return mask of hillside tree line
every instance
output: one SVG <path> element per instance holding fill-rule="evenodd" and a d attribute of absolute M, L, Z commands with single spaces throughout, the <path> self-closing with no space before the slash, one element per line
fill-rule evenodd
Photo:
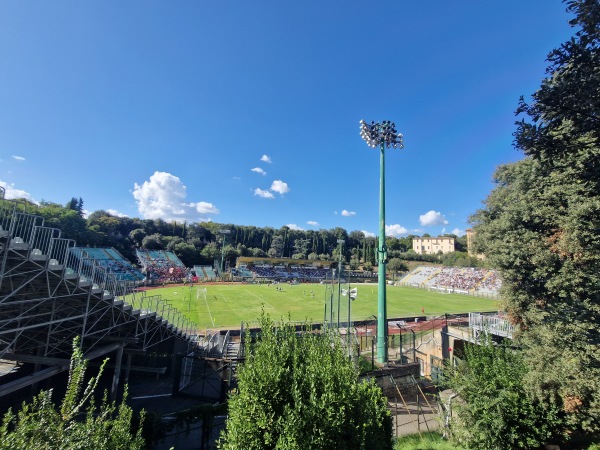
<path fill-rule="evenodd" d="M 285 226 L 279 228 L 226 224 L 211 222 L 192 222 L 166 221 L 162 219 L 145 219 L 116 216 L 104 210 L 97 210 L 85 217 L 82 199 L 74 197 L 63 205 L 43 200 L 38 206 L 23 199 L 18 200 L 28 212 L 44 217 L 46 225 L 60 229 L 63 237 L 75 240 L 80 247 L 113 247 L 132 262 L 136 260 L 135 249 L 173 251 L 188 268 L 194 265 L 212 265 L 215 260 L 221 258 L 223 236 L 219 231 L 225 229 L 231 232 L 225 236 L 225 262 L 233 267 L 238 256 L 338 261 L 339 257 L 338 239 L 344 239 L 342 260 L 353 269 L 363 268 L 371 271 L 376 263 L 375 254 L 378 238 L 365 235 L 362 231 L 347 231 L 340 227 L 316 230 L 298 230 Z M 390 261 L 390 270 L 399 271 L 407 270 L 403 261 L 410 260 L 461 266 L 472 266 L 480 264 L 475 258 L 469 258 L 466 251 L 466 236 L 444 235 L 455 237 L 457 251 L 451 254 L 439 255 L 418 255 L 412 249 L 412 235 L 400 238 L 388 236 L 386 240 Z"/>

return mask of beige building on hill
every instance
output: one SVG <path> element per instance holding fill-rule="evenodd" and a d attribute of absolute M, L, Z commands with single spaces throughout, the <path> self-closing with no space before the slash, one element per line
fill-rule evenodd
<path fill-rule="evenodd" d="M 413 250 L 418 254 L 438 254 L 438 252 L 447 253 L 455 251 L 455 241 L 453 237 L 416 237 L 412 239 Z"/>

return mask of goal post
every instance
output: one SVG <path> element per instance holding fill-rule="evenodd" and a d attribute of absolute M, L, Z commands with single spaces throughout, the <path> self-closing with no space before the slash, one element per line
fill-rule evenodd
<path fill-rule="evenodd" d="M 207 288 L 197 288 L 196 293 L 196 299 L 198 300 L 202 297 L 205 301 L 207 298 Z"/>

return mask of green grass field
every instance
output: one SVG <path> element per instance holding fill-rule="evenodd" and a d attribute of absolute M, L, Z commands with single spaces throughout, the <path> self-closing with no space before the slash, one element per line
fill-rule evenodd
<path fill-rule="evenodd" d="M 310 321 L 316 323 L 323 322 L 326 304 L 329 311 L 331 287 L 326 291 L 326 286 L 319 284 L 304 284 L 296 285 L 280 284 L 282 291 L 275 290 L 275 286 L 248 284 L 222 284 L 206 285 L 168 287 L 149 290 L 148 294 L 158 295 L 167 300 L 202 329 L 207 328 L 239 327 L 242 322 L 255 322 L 260 315 L 262 308 L 275 320 L 290 316 L 292 321 Z M 440 294 L 419 289 L 404 287 L 388 286 L 387 291 L 388 318 L 422 315 L 422 307 L 427 315 L 441 315 L 445 313 L 457 313 L 491 311 L 497 310 L 497 301 L 456 294 Z M 364 320 L 377 315 L 377 284 L 357 284 L 350 286 L 358 288 L 358 295 L 351 305 L 351 317 L 353 321 Z M 340 304 L 340 316 L 343 323 L 347 320 L 347 297 L 342 296 Z M 333 295 L 334 317 L 337 317 L 337 285 L 335 285 Z M 196 291 L 207 288 L 206 300 Z"/>

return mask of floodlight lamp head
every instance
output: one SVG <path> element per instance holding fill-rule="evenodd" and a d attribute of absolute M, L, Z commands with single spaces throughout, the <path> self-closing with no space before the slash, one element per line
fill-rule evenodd
<path fill-rule="evenodd" d="M 398 148 L 403 148 L 402 134 L 398 133 L 395 128 L 395 123 L 388 120 L 385 120 L 380 123 L 375 123 L 373 120 L 369 126 L 364 120 L 360 120 L 360 134 L 362 138 L 370 147 L 375 148 L 379 146 Z"/>

